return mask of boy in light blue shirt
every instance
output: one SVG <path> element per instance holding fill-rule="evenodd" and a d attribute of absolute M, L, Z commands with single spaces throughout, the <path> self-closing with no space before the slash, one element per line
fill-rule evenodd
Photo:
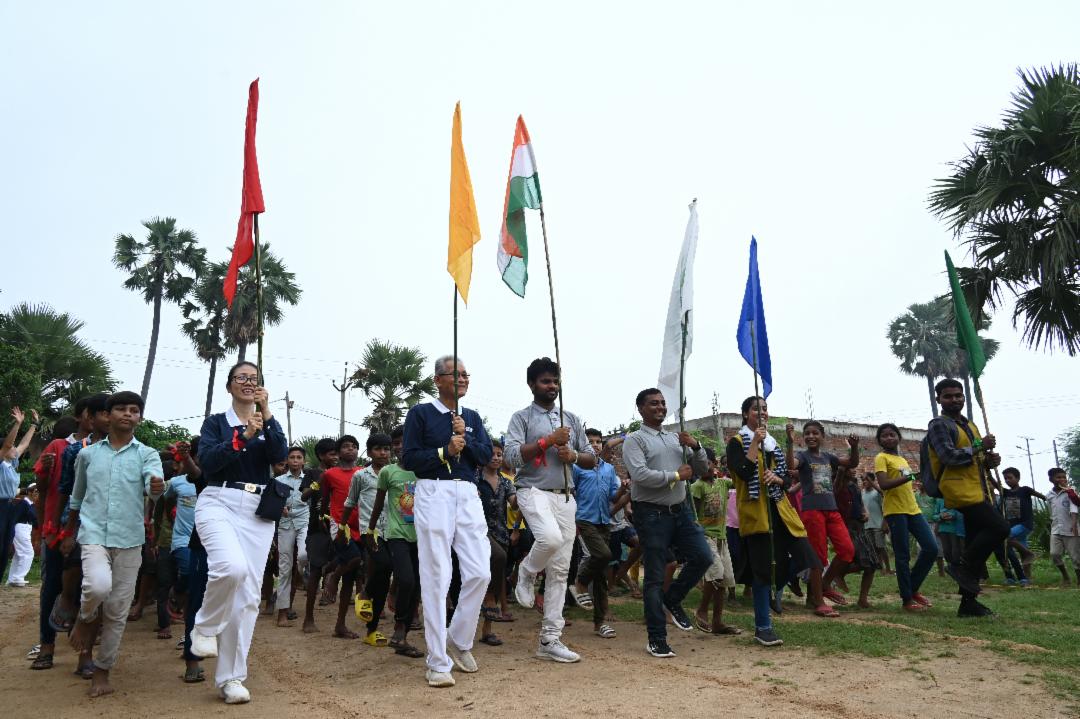
<path fill-rule="evenodd" d="M 89 697 L 99 697 L 115 691 L 109 682 L 109 672 L 116 662 L 141 563 L 141 550 L 144 539 L 144 494 L 155 500 L 164 492 L 163 469 L 158 451 L 144 445 L 134 437 L 134 430 L 141 421 L 144 402 L 138 393 L 123 391 L 110 396 L 106 404 L 111 428 L 105 440 L 83 448 L 77 456 L 63 551 L 68 554 L 74 545 L 76 528 L 81 551 L 83 571 L 80 613 L 71 634 L 71 644 L 78 652 L 90 648 L 100 628 L 101 645 L 95 659 Z"/>

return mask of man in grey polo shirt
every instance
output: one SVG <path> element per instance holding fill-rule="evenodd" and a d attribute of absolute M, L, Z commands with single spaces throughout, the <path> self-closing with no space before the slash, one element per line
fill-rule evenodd
<path fill-rule="evenodd" d="M 564 622 L 562 613 L 567 587 L 567 578 L 576 532 L 576 503 L 567 488 L 572 486 L 572 479 L 568 479 L 571 463 L 587 470 L 595 467 L 596 459 L 577 416 L 564 411 L 561 423 L 556 403 L 560 389 L 560 368 L 555 362 L 546 357 L 534 360 L 527 369 L 527 383 L 534 396 L 534 403 L 512 415 L 505 441 L 505 455 L 507 462 L 518 470 L 515 481 L 518 507 L 534 537 L 534 545 L 520 564 L 516 595 L 521 606 L 532 607 L 534 603 L 533 587 L 536 576 L 546 570 L 543 620 L 536 654 L 538 658 L 565 663 L 577 662 L 581 658 L 560 641 Z"/>
<path fill-rule="evenodd" d="M 643 423 L 641 429 L 627 435 L 623 448 L 623 462 L 630 476 L 633 517 L 643 550 L 644 584 L 644 606 L 648 637 L 647 653 L 657 657 L 676 656 L 667 643 L 665 608 L 679 629 L 692 632 L 693 627 L 681 604 L 689 590 L 700 581 L 712 562 L 712 552 L 686 498 L 686 486 L 693 476 L 704 476 L 709 469 L 705 450 L 688 432 L 676 433 L 663 430 L 662 425 L 667 413 L 666 402 L 660 389 L 650 388 L 639 392 L 636 402 Z M 669 550 L 675 550 L 684 563 L 678 578 L 672 582 L 667 592 L 662 591 Z"/>

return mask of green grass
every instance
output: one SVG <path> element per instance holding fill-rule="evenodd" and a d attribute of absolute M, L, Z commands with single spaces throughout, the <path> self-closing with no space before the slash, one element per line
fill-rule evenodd
<path fill-rule="evenodd" d="M 1035 587 L 1024 589 L 1003 586 L 999 567 L 991 566 L 991 583 L 980 599 L 997 613 L 990 620 L 962 619 L 956 616 L 957 599 L 955 583 L 937 576 L 936 567 L 921 589 L 936 605 L 923 614 L 910 614 L 901 610 L 894 577 L 877 575 L 870 594 L 871 610 L 861 610 L 852 606 L 840 609 L 843 616 L 838 620 L 825 621 L 811 618 L 790 594 L 786 594 L 785 613 L 774 622 L 786 645 L 807 648 L 824 655 L 844 654 L 907 659 L 907 670 L 936 683 L 936 679 L 922 663 L 932 658 L 956 658 L 957 637 L 970 637 L 987 643 L 983 647 L 1029 668 L 1016 678 L 1022 685 L 1042 681 L 1053 696 L 1069 703 L 1071 709 L 1080 715 L 1080 676 L 1075 672 L 1080 663 L 1080 590 L 1058 588 L 1060 574 L 1047 560 L 1039 560 L 1034 567 Z M 624 596 L 613 599 L 612 611 L 621 621 L 643 622 L 642 602 Z M 741 599 L 725 610 L 725 621 L 752 631 L 752 614 L 748 599 Z M 683 605 L 692 614 L 701 596 L 695 589 Z M 848 577 L 852 591 L 857 591 L 858 575 Z M 592 615 L 575 609 L 583 621 L 588 621 Z M 884 622 L 920 630 L 907 631 Z"/>

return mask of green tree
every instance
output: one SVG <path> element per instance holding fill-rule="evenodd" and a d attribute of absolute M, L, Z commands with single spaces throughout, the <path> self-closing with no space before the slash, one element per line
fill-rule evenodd
<path fill-rule="evenodd" d="M 43 372 L 43 362 L 40 353 L 32 348 L 0 342 L 0 432 L 5 432 L 9 429 L 10 415 L 13 407 L 18 406 L 28 413 L 32 409 L 41 410 L 41 380 Z"/>
<path fill-rule="evenodd" d="M 182 310 L 185 320 L 181 327 L 183 333 L 191 342 L 198 357 L 209 364 L 209 372 L 204 410 L 204 416 L 210 415 L 218 364 L 233 347 L 228 340 L 224 330 L 227 307 L 223 293 L 223 285 L 228 266 L 225 262 L 215 262 L 208 265 L 204 273 L 200 276 Z"/>
<path fill-rule="evenodd" d="M 937 300 L 925 303 L 917 303 L 910 305 L 905 313 L 893 319 L 888 326 L 887 335 L 891 351 L 900 362 L 899 370 L 904 374 L 926 378 L 932 415 L 938 417 L 938 407 L 934 390 L 935 379 L 953 372 L 957 362 L 956 334 L 949 327 L 949 314 L 945 305 Z"/>
<path fill-rule="evenodd" d="M 80 397 L 98 392 L 115 390 L 116 386 L 107 360 L 76 336 L 83 326 L 83 322 L 66 313 L 62 313 L 45 304 L 20 303 L 5 314 L 0 314 L 0 345 L 34 351 L 41 364 L 35 366 L 39 372 L 38 405 L 27 399 L 20 400 L 25 409 L 39 407 L 47 421 L 55 420 Z"/>
<path fill-rule="evenodd" d="M 163 450 L 179 441 L 189 441 L 192 437 L 192 432 L 185 427 L 175 424 L 163 425 L 148 419 L 143 419 L 135 429 L 135 437 L 144 444 L 159 450 Z"/>
<path fill-rule="evenodd" d="M 1080 425 L 1077 425 L 1058 438 L 1063 455 L 1062 461 L 1063 467 L 1068 474 L 1070 484 L 1080 492 Z"/>
<path fill-rule="evenodd" d="M 115 266 L 129 273 L 129 277 L 124 283 L 124 288 L 142 293 L 144 300 L 153 306 L 152 327 L 148 355 L 141 388 L 142 400 L 147 400 L 159 336 L 162 304 L 165 300 L 180 306 L 194 285 L 196 277 L 203 272 L 206 260 L 205 250 L 198 246 L 195 234 L 189 230 L 177 229 L 175 218 L 155 218 L 142 222 L 148 233 L 145 240 L 139 241 L 127 234 L 118 235 L 115 241 L 115 249 L 112 261 Z M 191 272 L 185 275 L 185 269 Z"/>
<path fill-rule="evenodd" d="M 231 308 L 225 318 L 224 333 L 226 344 L 238 347 L 238 361 L 245 361 L 248 345 L 258 340 L 257 290 L 258 286 L 255 280 L 254 260 L 239 269 L 237 283 L 237 291 Z M 299 301 L 302 291 L 295 282 L 295 274 L 289 271 L 281 260 L 270 252 L 270 243 L 261 243 L 261 274 L 263 294 L 263 314 L 264 326 L 276 326 L 283 320 L 283 305 L 295 306 Z"/>
<path fill-rule="evenodd" d="M 436 391 L 433 375 L 425 374 L 424 369 L 427 359 L 420 350 L 374 339 L 366 345 L 359 367 L 351 378 L 353 385 L 361 389 L 374 406 L 372 411 L 361 423 L 373 432 L 389 432 L 402 421 L 406 411 L 421 400 L 426 395 L 434 395 Z"/>
<path fill-rule="evenodd" d="M 945 220 L 971 252 L 975 266 L 959 270 L 975 319 L 1002 306 L 1005 292 L 1016 297 L 1012 319 L 1015 327 L 1023 322 L 1023 339 L 1031 348 L 1063 349 L 1071 356 L 1080 352 L 1080 179 L 1080 73 L 1075 64 L 1019 72 L 1021 84 L 997 127 L 975 128 L 975 142 L 965 157 L 951 164 L 952 174 L 937 181 L 930 195 L 930 209 Z"/>

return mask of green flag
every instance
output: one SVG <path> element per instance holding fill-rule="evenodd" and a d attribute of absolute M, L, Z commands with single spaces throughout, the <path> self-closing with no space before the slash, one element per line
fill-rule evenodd
<path fill-rule="evenodd" d="M 986 364 L 986 360 L 981 341 L 976 331 L 963 293 L 961 289 L 958 276 L 955 268 L 947 251 L 945 251 L 945 257 L 951 288 L 958 343 L 959 347 L 967 351 L 970 373 L 973 379 L 978 380 Z"/>

